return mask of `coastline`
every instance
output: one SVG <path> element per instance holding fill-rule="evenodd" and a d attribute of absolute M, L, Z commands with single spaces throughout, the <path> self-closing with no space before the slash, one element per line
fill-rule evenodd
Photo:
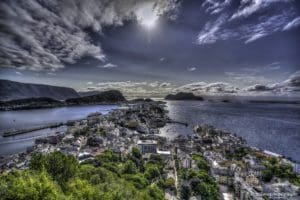
<path fill-rule="evenodd" d="M 87 121 L 88 117 L 84 118 L 74 120 L 70 120 L 66 122 L 59 122 L 48 124 L 41 125 L 39 126 L 22 129 L 1 132 L 2 137 L 10 137 L 18 135 L 21 135 L 25 133 L 51 128 L 55 128 L 63 126 L 71 126 L 82 121 Z M 119 110 L 124 108 L 126 109 L 129 104 L 135 104 L 138 102 L 143 102 L 143 100 L 135 101 L 131 100 L 126 102 L 115 103 L 113 104 L 108 102 L 100 103 L 93 103 L 87 104 L 73 105 L 75 104 L 63 106 L 61 107 L 73 107 L 93 105 L 118 105 L 121 107 L 111 110 Z M 257 148 L 259 147 L 249 146 L 248 144 L 248 147 L 256 150 L 268 152 L 271 154 L 277 155 L 279 157 L 285 158 L 290 160 L 296 163 L 298 163 L 298 161 L 293 160 L 293 159 L 269 150 L 263 149 Z M 187 122 L 184 122 L 173 120 L 169 118 L 163 123 L 168 124 L 176 124 L 188 127 L 189 126 Z M 152 102 L 156 102 L 160 104 L 164 104 L 168 101 L 171 101 L 169 100 L 165 100 L 159 99 Z M 230 133 L 236 137 L 243 138 L 238 136 L 234 133 Z M 88 115 L 92 115 L 95 113 L 91 113 Z M 192 136 L 186 136 L 189 138 Z M 168 111 L 166 110 L 166 112 L 170 112 Z M 40 108 L 35 108 L 38 109 Z"/>
<path fill-rule="evenodd" d="M 175 187 L 179 192 L 186 182 L 191 184 L 192 178 L 182 178 L 183 174 L 199 170 L 198 164 L 202 160 L 206 162 L 209 167 L 208 173 L 213 179 L 218 185 L 227 188 L 225 192 L 220 190 L 220 195 L 227 195 L 240 196 L 242 190 L 256 199 L 261 195 L 268 195 L 266 188 L 271 188 L 275 191 L 277 187 L 277 182 L 284 184 L 284 187 L 292 187 L 292 192 L 284 195 L 295 195 L 298 189 L 294 185 L 298 179 L 284 178 L 279 178 L 274 174 L 275 179 L 270 181 L 265 181 L 263 174 L 266 169 L 265 162 L 275 159 L 278 166 L 285 165 L 291 166 L 294 171 L 299 173 L 299 164 L 294 162 L 274 153 L 249 146 L 243 138 L 231 133 L 206 125 L 201 125 L 194 127 L 194 134 L 189 136 L 178 136 L 173 141 L 169 141 L 165 138 L 158 135 L 160 129 L 173 120 L 169 118 L 165 103 L 152 101 L 140 101 L 134 103 L 125 105 L 121 109 L 116 109 L 105 115 L 98 113 L 91 114 L 86 118 L 69 123 L 66 132 L 59 134 L 37 139 L 34 146 L 28 149 L 23 153 L 2 157 L 0 161 L 0 165 L 1 173 L 6 173 L 12 170 L 20 170 L 27 169 L 29 165 L 31 156 L 36 153 L 48 154 L 52 152 L 58 151 L 64 154 L 73 156 L 77 159 L 79 163 L 91 162 L 99 155 L 108 150 L 112 150 L 121 155 L 127 155 L 139 144 L 144 141 L 156 141 L 162 150 L 156 150 L 155 153 L 167 160 L 180 163 L 173 168 L 172 174 L 176 181 Z M 167 194 L 176 198 L 176 194 L 167 190 Z"/>

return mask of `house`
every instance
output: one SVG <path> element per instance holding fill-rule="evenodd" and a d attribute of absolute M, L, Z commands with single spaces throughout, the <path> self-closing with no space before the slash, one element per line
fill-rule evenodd
<path fill-rule="evenodd" d="M 151 153 L 157 153 L 157 141 L 153 140 L 139 140 L 137 143 L 140 150 L 142 154 Z"/>

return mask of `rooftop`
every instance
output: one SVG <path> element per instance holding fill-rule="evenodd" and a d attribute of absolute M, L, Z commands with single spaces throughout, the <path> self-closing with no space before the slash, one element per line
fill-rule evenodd
<path fill-rule="evenodd" d="M 157 144 L 157 141 L 155 140 L 140 140 L 136 143 L 139 145 L 153 144 Z"/>

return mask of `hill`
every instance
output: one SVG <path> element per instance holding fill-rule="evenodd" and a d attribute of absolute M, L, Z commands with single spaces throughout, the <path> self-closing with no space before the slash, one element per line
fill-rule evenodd
<path fill-rule="evenodd" d="M 0 101 L 6 101 L 20 99 L 35 98 L 44 97 L 51 98 L 57 100 L 65 100 L 71 98 L 75 98 L 79 97 L 79 95 L 74 89 L 66 87 L 62 87 L 47 85 L 40 84 L 24 83 L 7 80 L 0 80 Z"/>

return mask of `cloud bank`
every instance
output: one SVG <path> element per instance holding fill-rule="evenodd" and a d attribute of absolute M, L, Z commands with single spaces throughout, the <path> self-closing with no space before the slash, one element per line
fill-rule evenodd
<path fill-rule="evenodd" d="M 114 89 L 119 90 L 126 96 L 130 98 L 143 97 L 163 97 L 168 94 L 172 91 L 174 87 L 175 86 L 168 82 L 161 82 L 157 81 L 151 82 L 143 82 L 123 81 L 118 81 L 114 82 L 101 82 L 90 85 L 81 89 L 84 91 L 101 91 L 110 90 Z"/>
<path fill-rule="evenodd" d="M 66 0 L 62 1 L 58 0 L 25 0 L 2 0 L 0 4 L 0 67 L 9 67 L 21 69 L 26 69 L 38 71 L 43 70 L 54 71 L 62 68 L 67 64 L 72 64 L 84 57 L 91 57 L 99 60 L 104 61 L 105 55 L 100 44 L 94 43 L 88 33 L 91 32 L 102 34 L 102 28 L 105 26 L 118 26 L 122 25 L 124 20 L 142 20 L 146 17 L 140 11 L 145 10 L 154 16 L 158 17 L 164 14 L 172 13 L 178 6 L 176 0 L 147 0 L 143 1 L 137 0 L 130 0 L 126 1 L 122 0 L 90 0 L 86 1 L 78 0 Z M 170 18 L 174 18 L 174 14 L 170 14 Z"/>
<path fill-rule="evenodd" d="M 208 83 L 199 81 L 181 85 L 174 84 L 167 82 L 158 82 L 160 81 L 146 82 L 120 81 L 114 82 L 98 82 L 100 83 L 87 82 L 81 90 L 86 91 L 102 91 L 114 89 L 120 90 L 122 92 L 128 97 L 163 97 L 170 93 L 185 92 L 191 92 L 197 95 L 226 96 L 230 95 L 239 96 L 259 96 L 263 95 L 272 96 L 296 97 L 300 97 L 300 70 L 291 75 L 284 81 L 276 83 L 268 84 L 263 84 L 259 83 L 241 88 L 235 85 L 225 82 L 214 82 Z"/>
<path fill-rule="evenodd" d="M 251 96 L 268 95 L 287 96 L 300 97 L 300 71 L 296 71 L 296 72 L 289 76 L 289 78 L 284 81 L 276 83 L 265 84 L 257 83 L 253 85 L 241 88 L 232 84 L 224 82 L 207 83 L 205 82 L 195 82 L 187 84 L 177 87 L 172 90 L 173 93 L 180 92 L 192 92 L 198 95 L 232 95 Z M 248 77 L 242 76 L 238 74 L 231 74 L 229 75 L 240 77 L 244 79 Z M 271 64 L 267 66 L 277 66 L 278 63 Z M 251 81 L 255 80 L 254 77 Z M 274 70 L 273 68 L 269 70 Z M 256 81 L 258 81 L 257 77 Z"/>

